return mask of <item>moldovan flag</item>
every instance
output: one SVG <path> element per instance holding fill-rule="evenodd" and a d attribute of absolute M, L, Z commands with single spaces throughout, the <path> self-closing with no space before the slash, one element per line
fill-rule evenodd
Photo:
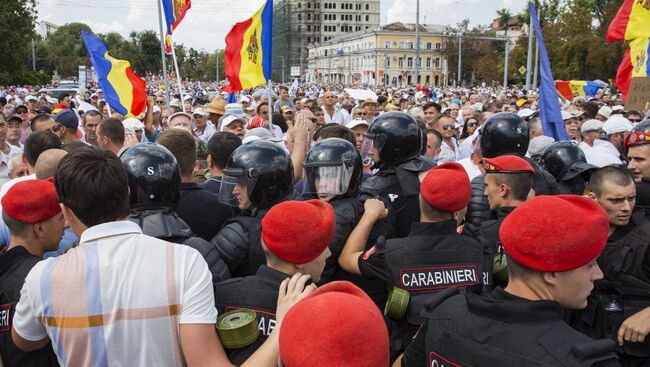
<path fill-rule="evenodd" d="M 171 41 L 169 37 L 177 27 L 183 19 L 187 12 L 191 7 L 191 0 L 160 0 L 162 3 L 166 23 L 165 42 L 165 49 L 167 53 L 171 53 Z"/>
<path fill-rule="evenodd" d="M 571 80 L 569 81 L 555 81 L 555 85 L 558 92 L 564 96 L 567 100 L 572 100 L 574 95 L 577 94 L 580 96 L 588 97 L 595 96 L 598 91 L 603 87 L 598 83 L 593 81 L 575 80 Z"/>
<path fill-rule="evenodd" d="M 272 55 L 272 31 L 273 9 L 273 0 L 267 0 L 263 6 L 249 19 L 236 24 L 231 30 L 226 37 L 225 59 L 226 75 L 230 83 L 227 88 L 230 93 L 259 86 L 271 79 Z"/>
<path fill-rule="evenodd" d="M 624 101 L 625 100 L 633 77 L 646 77 L 650 76 L 650 62 L 648 62 L 648 56 L 650 53 L 650 38 L 639 38 L 631 41 L 617 72 L 616 84 L 623 96 Z"/>
<path fill-rule="evenodd" d="M 650 37 L 650 0 L 625 0 L 623 4 L 610 24 L 606 37 L 607 42 L 629 40 L 640 38 L 646 38 Z"/>
<path fill-rule="evenodd" d="M 131 67 L 128 61 L 116 59 L 110 56 L 104 43 L 100 39 L 82 29 L 82 34 L 91 62 L 94 67 L 96 72 L 107 103 L 111 109 L 116 111 L 126 117 L 133 117 L 137 118 L 144 113 L 146 105 L 146 84 L 144 80 L 137 76 Z"/>

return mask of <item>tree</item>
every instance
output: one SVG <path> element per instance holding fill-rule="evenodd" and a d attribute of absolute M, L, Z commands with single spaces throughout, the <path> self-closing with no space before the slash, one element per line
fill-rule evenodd
<path fill-rule="evenodd" d="M 88 58 L 86 48 L 82 37 L 81 30 L 92 32 L 88 25 L 81 23 L 70 23 L 60 27 L 46 39 L 47 49 L 47 60 L 62 77 L 76 76 L 78 73 L 78 66 L 82 65 L 91 66 Z"/>
<path fill-rule="evenodd" d="M 30 73 L 31 63 L 31 40 L 35 38 L 36 12 L 36 0 L 21 0 L 19 1 L 3 1 L 0 7 L 0 53 L 0 84 L 16 84 L 22 81 L 25 76 Z"/>

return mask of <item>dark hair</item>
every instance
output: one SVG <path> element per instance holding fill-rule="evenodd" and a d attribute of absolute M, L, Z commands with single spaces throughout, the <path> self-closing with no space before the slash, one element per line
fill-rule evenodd
<path fill-rule="evenodd" d="M 69 153 L 71 153 L 81 148 L 83 148 L 88 146 L 89 145 L 81 141 L 73 141 L 71 142 L 65 143 L 62 148 L 64 150 Z"/>
<path fill-rule="evenodd" d="M 257 107 L 256 111 L 258 115 L 262 113 L 260 112 L 262 107 L 266 105 L 267 107 L 268 105 L 268 103 L 260 103 Z"/>
<path fill-rule="evenodd" d="M 425 131 L 426 135 L 427 135 L 431 134 L 435 136 L 437 141 L 436 144 L 437 146 L 434 148 L 440 148 L 442 144 L 443 138 L 441 133 L 434 129 L 426 129 Z"/>
<path fill-rule="evenodd" d="M 288 126 L 286 122 L 286 119 L 284 118 L 282 113 L 273 113 L 272 116 L 272 123 L 280 127 L 283 133 L 287 131 L 288 130 Z"/>
<path fill-rule="evenodd" d="M 518 173 L 514 174 L 496 173 L 489 173 L 494 177 L 496 185 L 507 184 L 510 188 L 513 199 L 520 201 L 524 201 L 526 200 L 531 189 L 533 184 L 533 173 Z"/>
<path fill-rule="evenodd" d="M 104 151 L 94 146 L 87 146 L 66 155 L 61 161 L 55 174 L 55 187 L 59 201 L 69 209 L 85 226 L 89 227 L 104 223 L 111 222 L 127 216 L 129 212 L 129 197 L 127 173 L 118 157 L 109 151 Z"/>
<path fill-rule="evenodd" d="M 70 94 L 66 93 L 64 93 L 60 95 L 57 98 L 58 102 L 60 102 L 64 101 L 66 97 L 70 98 Z"/>
<path fill-rule="evenodd" d="M 14 112 L 15 114 L 19 113 L 18 110 L 19 109 L 24 110 L 24 112 L 28 112 L 28 110 L 26 106 L 24 105 L 20 105 L 15 107 Z"/>
<path fill-rule="evenodd" d="M 125 135 L 124 126 L 121 121 L 115 118 L 105 118 L 100 123 L 97 128 L 97 134 L 101 136 L 107 137 L 113 144 L 120 146 L 124 144 L 125 139 Z"/>
<path fill-rule="evenodd" d="M 423 111 L 425 111 L 433 106 L 439 114 L 441 111 L 441 106 L 438 104 L 434 102 L 429 102 L 423 105 Z"/>
<path fill-rule="evenodd" d="M 223 170 L 226 166 L 228 160 L 233 151 L 242 144 L 241 139 L 234 134 L 226 131 L 222 131 L 214 134 L 209 140 L 207 145 L 208 153 L 210 156 L 213 164 L 218 168 Z"/>
<path fill-rule="evenodd" d="M 8 228 L 12 236 L 22 236 L 27 234 L 27 232 L 32 224 L 22 222 L 15 219 L 9 215 L 2 209 L 2 218 L 4 222 Z"/>
<path fill-rule="evenodd" d="M 464 139 L 468 137 L 469 135 L 467 128 L 467 125 L 468 121 L 465 121 L 463 127 L 463 131 L 461 135 L 460 134 L 460 139 Z M 479 122 L 480 114 L 474 112 L 470 118 L 467 120 L 472 119 L 476 120 L 477 125 Z M 478 128 L 478 127 L 479 126 L 475 127 Z"/>
<path fill-rule="evenodd" d="M 191 176 L 197 160 L 197 144 L 195 139 L 187 130 L 181 129 L 169 129 L 162 132 L 155 141 L 169 150 L 175 157 L 178 163 L 181 175 L 185 177 Z"/>
<path fill-rule="evenodd" d="M 46 121 L 52 118 L 51 115 L 47 114 L 39 114 L 35 116 L 30 120 L 30 128 L 32 132 L 36 132 L 36 131 L 35 127 L 37 123 L 42 121 Z"/>
<path fill-rule="evenodd" d="M 280 87 L 279 85 L 279 90 L 283 90 L 288 92 L 289 90 L 289 88 L 285 86 L 281 85 Z"/>
<path fill-rule="evenodd" d="M 99 116 L 102 118 L 103 118 L 103 114 L 98 111 L 94 110 L 91 110 L 84 113 L 82 120 L 82 126 L 85 126 L 87 118 L 87 117 L 92 116 Z"/>
<path fill-rule="evenodd" d="M 322 109 L 320 107 L 316 106 L 315 106 L 310 109 L 310 111 L 315 114 L 314 115 L 318 112 L 323 113 Z"/>
<path fill-rule="evenodd" d="M 623 187 L 634 184 L 634 178 L 628 169 L 616 166 L 608 166 L 597 169 L 591 176 L 589 184 L 590 190 L 597 196 L 602 195 L 605 183 L 609 182 L 615 185 Z"/>
<path fill-rule="evenodd" d="M 34 167 L 40 154 L 46 150 L 51 149 L 62 149 L 62 143 L 60 138 L 49 130 L 30 133 L 24 145 L 24 155 L 30 166 Z"/>
<path fill-rule="evenodd" d="M 593 102 L 587 102 L 583 103 L 582 108 L 584 112 L 584 116 L 588 119 L 593 119 L 596 117 L 599 108 L 598 105 Z"/>
<path fill-rule="evenodd" d="M 639 111 L 635 110 L 629 110 L 623 115 L 627 118 L 632 115 L 637 115 L 641 117 L 643 117 L 643 116 Z"/>
<path fill-rule="evenodd" d="M 346 127 L 337 123 L 331 123 L 325 125 L 319 129 L 314 133 L 313 140 L 316 141 L 320 139 L 324 139 L 334 137 L 343 139 L 355 145 L 356 141 L 355 133 L 353 131 Z"/>

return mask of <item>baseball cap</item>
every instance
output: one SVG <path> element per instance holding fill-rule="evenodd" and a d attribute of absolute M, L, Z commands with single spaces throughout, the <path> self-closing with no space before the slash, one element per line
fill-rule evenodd
<path fill-rule="evenodd" d="M 199 115 L 204 117 L 209 116 L 209 113 L 205 111 L 201 108 L 197 108 L 193 111 L 192 115 Z"/>
<path fill-rule="evenodd" d="M 356 127 L 362 125 L 366 125 L 364 126 L 369 127 L 370 124 L 364 119 L 357 118 L 348 122 L 346 125 L 347 128 L 352 129 Z"/>
<path fill-rule="evenodd" d="M 583 133 L 593 131 L 597 131 L 603 129 L 603 127 L 604 123 L 602 121 L 594 119 L 590 119 L 583 123 L 580 129 L 581 133 Z"/>
<path fill-rule="evenodd" d="M 144 128 L 144 124 L 139 120 L 135 118 L 128 118 L 122 121 L 122 122 L 125 128 L 129 129 L 134 132 L 138 130 L 143 130 Z"/>
<path fill-rule="evenodd" d="M 247 124 L 247 122 L 245 118 L 239 117 L 235 115 L 225 115 L 221 121 L 221 126 L 220 130 L 224 132 L 224 128 L 236 121 L 241 121 L 244 126 L 244 128 Z"/>
<path fill-rule="evenodd" d="M 563 120 L 567 120 L 570 119 L 575 118 L 575 116 L 569 112 L 564 110 L 561 110 L 561 115 Z"/>
<path fill-rule="evenodd" d="M 38 102 L 38 98 L 35 96 L 30 95 L 25 98 L 25 102 L 33 101 Z"/>
<path fill-rule="evenodd" d="M 609 135 L 622 132 L 631 131 L 632 127 L 633 127 L 629 120 L 621 116 L 617 116 L 608 119 L 603 125 L 602 128 L 608 136 Z"/>
<path fill-rule="evenodd" d="M 597 114 L 605 117 L 608 118 L 610 117 L 613 111 L 611 110 L 613 109 L 608 106 L 603 106 L 598 110 Z"/>
<path fill-rule="evenodd" d="M 529 108 L 524 108 L 520 110 L 517 113 L 518 116 L 525 119 L 531 116 L 535 113 L 535 111 Z"/>
<path fill-rule="evenodd" d="M 53 117 L 56 122 L 61 125 L 65 126 L 65 127 L 74 129 L 79 127 L 79 120 L 76 114 L 71 110 L 67 109 L 59 112 Z"/>
<path fill-rule="evenodd" d="M 245 112 L 243 111 L 243 107 L 241 104 L 237 103 L 230 103 L 225 105 L 225 115 L 234 115 L 238 117 L 242 118 L 246 116 Z"/>
<path fill-rule="evenodd" d="M 154 106 L 153 109 L 153 113 L 161 113 L 161 110 L 159 106 Z"/>
<path fill-rule="evenodd" d="M 265 140 L 277 143 L 282 142 L 282 138 L 277 138 L 272 134 L 270 130 L 265 128 L 259 127 L 247 131 L 244 138 L 242 142 L 244 144 L 259 140 Z"/>

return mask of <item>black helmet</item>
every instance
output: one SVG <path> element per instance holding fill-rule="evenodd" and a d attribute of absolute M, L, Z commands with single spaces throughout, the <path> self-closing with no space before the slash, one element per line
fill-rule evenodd
<path fill-rule="evenodd" d="M 130 192 L 130 204 L 132 209 L 140 207 L 175 207 L 180 199 L 181 174 L 176 160 L 173 154 L 163 146 L 153 143 L 140 143 L 125 150 L 120 156 L 121 161 L 127 172 Z"/>
<path fill-rule="evenodd" d="M 269 208 L 289 195 L 293 189 L 293 180 L 294 174 L 292 162 L 288 152 L 279 145 L 270 141 L 258 140 L 238 147 L 231 155 L 223 171 L 224 173 L 219 195 L 222 202 L 235 206 L 237 205 L 233 199 L 232 192 L 236 182 L 245 183 L 251 203 L 258 208 Z"/>
<path fill-rule="evenodd" d="M 363 168 L 360 155 L 353 144 L 346 140 L 339 138 L 332 137 L 318 141 L 310 150 L 303 165 L 305 169 L 305 192 L 311 194 L 326 193 L 336 195 L 341 195 L 354 196 L 361 181 L 362 170 Z M 316 188 L 315 182 L 319 177 L 319 188 Z M 324 180 L 325 177 L 329 177 L 329 180 Z"/>
<path fill-rule="evenodd" d="M 545 148 L 541 156 L 541 165 L 560 182 L 567 181 L 583 173 L 597 169 L 596 166 L 587 163 L 585 155 L 581 148 L 567 141 L 561 141 L 552 144 Z"/>
<path fill-rule="evenodd" d="M 480 141 L 480 147 L 484 158 L 492 158 L 508 154 L 522 156 L 526 154 L 529 143 L 529 129 L 525 121 L 516 114 L 508 112 L 502 112 L 496 114 L 488 119 L 483 126 Z"/>
<path fill-rule="evenodd" d="M 369 139 L 376 145 L 379 152 L 379 158 L 381 163 L 389 165 L 395 165 L 414 157 L 420 153 L 423 140 L 422 135 L 422 131 L 413 117 L 403 112 L 387 112 L 374 119 L 365 135 Z"/>
<path fill-rule="evenodd" d="M 647 119 L 641 122 L 640 122 L 633 127 L 630 133 L 625 142 L 625 147 L 626 153 L 630 146 L 650 143 L 650 119 Z"/>

